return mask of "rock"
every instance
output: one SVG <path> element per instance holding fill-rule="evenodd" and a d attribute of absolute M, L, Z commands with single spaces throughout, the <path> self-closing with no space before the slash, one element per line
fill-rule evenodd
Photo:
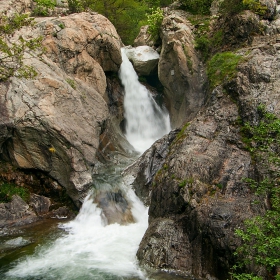
<path fill-rule="evenodd" d="M 149 26 L 147 25 L 141 27 L 138 35 L 134 41 L 133 45 L 134 47 L 143 46 L 148 46 L 153 47 L 154 43 L 154 42 L 151 37 L 151 36 L 148 32 L 148 30 Z"/>
<path fill-rule="evenodd" d="M 266 12 L 262 17 L 266 19 L 272 20 L 276 14 L 277 6 L 277 0 L 261 0 L 259 1 L 261 5 L 263 5 L 267 7 L 267 11 Z"/>
<path fill-rule="evenodd" d="M 77 206 L 80 206 L 88 186 L 92 184 L 91 172 L 97 160 L 97 151 L 99 147 L 99 138 L 105 129 L 105 125 L 110 123 L 106 92 L 107 86 L 105 72 L 117 72 L 122 60 L 120 50 L 122 44 L 112 24 L 104 17 L 95 13 L 82 13 L 59 18 L 49 18 L 39 21 L 36 29 L 25 28 L 15 34 L 15 40 L 23 31 L 25 38 L 32 38 L 32 36 L 44 35 L 43 44 L 46 48 L 46 53 L 42 58 L 30 57 L 27 53 L 25 63 L 33 67 L 38 74 L 34 79 L 24 79 L 12 78 L 5 83 L 0 83 L 0 156 L 6 161 L 11 162 L 14 166 L 24 169 L 40 170 L 56 181 L 67 190 L 67 194 L 71 197 Z M 117 145 L 113 149 L 119 149 Z"/>
<path fill-rule="evenodd" d="M 204 103 L 206 96 L 206 92 L 207 80 L 204 68 L 194 48 L 194 38 L 192 32 L 192 26 L 186 18 L 182 16 L 182 12 L 172 11 L 163 20 L 161 29 L 162 47 L 158 68 L 159 79 L 164 87 L 164 93 L 168 110 L 170 114 L 171 122 L 173 128 L 181 126 L 186 121 L 191 119 L 197 113 Z"/>
<path fill-rule="evenodd" d="M 234 262 L 233 252 L 239 246 L 239 241 L 234 234 L 236 227 L 240 226 L 245 219 L 257 214 L 263 213 L 265 207 L 263 203 L 257 205 L 251 204 L 255 198 L 242 178 L 254 176 L 250 153 L 245 150 L 239 135 L 239 128 L 236 122 L 238 115 L 238 107 L 218 88 L 212 94 L 210 102 L 206 110 L 202 110 L 190 124 L 183 127 L 171 144 L 162 168 L 153 179 L 151 191 L 151 202 L 149 210 L 149 227 L 140 244 L 137 255 L 141 265 L 158 269 L 176 270 L 186 272 L 199 278 L 214 277 L 221 279 L 227 279 L 231 266 Z M 145 189 L 144 183 L 137 187 Z"/>
<path fill-rule="evenodd" d="M 8 226 L 13 225 L 13 226 L 27 224 L 38 220 L 38 219 L 34 212 L 30 209 L 28 204 L 20 197 L 18 195 L 14 195 L 11 202 L 7 203 L 0 203 L 0 227 Z"/>
<path fill-rule="evenodd" d="M 262 169 L 261 164 L 252 160 L 241 139 L 239 126 L 237 120 L 241 118 L 243 123 L 257 124 L 260 118 L 257 107 L 263 104 L 267 110 L 280 117 L 279 88 L 279 79 L 280 71 L 278 65 L 280 49 L 278 35 L 271 36 L 257 36 L 250 45 L 236 53 L 243 55 L 244 59 L 238 67 L 237 73 L 234 79 L 213 91 L 206 109 L 200 111 L 195 118 L 179 132 L 169 148 L 168 154 L 162 164 L 163 168 L 154 177 L 151 183 L 151 201 L 149 211 L 149 227 L 140 244 L 137 256 L 141 265 L 158 269 L 173 270 L 179 270 L 203 278 L 228 279 L 230 270 L 235 261 L 233 253 L 240 244 L 234 233 L 235 229 L 243 225 L 244 220 L 263 213 L 267 208 L 267 200 L 263 197 L 256 197 L 243 178 L 257 178 L 267 171 Z M 146 190 L 145 180 L 139 181 L 139 189 Z M 144 156 L 137 165 L 145 164 Z M 139 176 L 143 176 L 142 170 L 138 168 Z M 259 205 L 253 203 L 255 199 L 260 201 Z M 264 270 L 259 271 L 265 275 Z"/>
<path fill-rule="evenodd" d="M 210 10 L 212 16 L 215 16 L 219 14 L 219 10 L 220 4 L 224 1 L 222 0 L 216 0 L 212 1 L 212 2 Z"/>
<path fill-rule="evenodd" d="M 231 16 L 225 19 L 222 18 L 218 20 L 216 25 L 219 30 L 221 24 L 224 28 L 224 41 L 230 46 L 236 48 L 244 46 L 246 44 L 251 44 L 255 35 L 262 33 L 262 28 L 259 16 L 251 11 L 247 10 L 235 15 Z M 235 27 L 238 26 L 238 28 Z"/>
<path fill-rule="evenodd" d="M 126 52 L 127 56 L 132 63 L 136 72 L 140 75 L 143 76 L 147 76 L 151 74 L 157 70 L 157 67 L 159 59 L 159 55 L 157 51 L 156 51 L 152 48 L 148 46 L 141 46 L 134 48 L 128 47 L 126 48 Z"/>
<path fill-rule="evenodd" d="M 42 196 L 34 194 L 31 194 L 30 199 L 29 205 L 30 203 L 30 205 L 33 209 L 36 214 L 40 216 L 41 215 L 47 214 L 49 212 L 49 208 L 51 204 L 51 202 L 49 198 Z"/>
<path fill-rule="evenodd" d="M 123 171 L 123 176 L 131 178 L 127 179 L 132 187 L 135 191 L 136 195 L 143 201 L 145 205 L 150 205 L 150 194 L 152 187 L 152 182 L 154 178 L 157 173 L 163 166 L 163 164 L 169 151 L 169 147 L 175 138 L 179 130 L 171 131 L 171 132 L 154 143 L 151 148 L 146 151 L 141 157 L 131 165 Z"/>
<path fill-rule="evenodd" d="M 32 0 L 6 0 L 0 2 L 0 9 L 1 13 L 6 14 L 4 15 L 10 16 L 15 13 L 21 14 L 24 13 L 30 13 L 31 11 L 32 6 L 33 2 Z"/>

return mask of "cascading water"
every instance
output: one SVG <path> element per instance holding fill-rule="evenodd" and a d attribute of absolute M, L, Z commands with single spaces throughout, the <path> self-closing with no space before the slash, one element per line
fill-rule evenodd
<path fill-rule="evenodd" d="M 142 153 L 147 149 L 158 139 L 170 131 L 170 122 L 168 113 L 159 107 L 152 97 L 151 93 L 138 81 L 138 77 L 131 63 L 125 54 L 125 50 L 123 47 L 122 54 L 123 62 L 120 69 L 120 77 L 125 89 L 124 106 L 126 125 L 126 137 L 136 150 Z"/>
<path fill-rule="evenodd" d="M 128 185 L 120 175 L 122 168 L 113 168 L 112 172 L 106 167 L 104 174 L 96 178 L 95 190 L 92 190 L 85 200 L 78 216 L 73 221 L 59 226 L 63 231 L 56 240 L 38 247 L 33 255 L 17 260 L 3 272 L 0 279 L 70 279 L 115 279 L 146 279 L 143 273 L 138 267 L 135 255 L 139 244 L 148 224 L 148 211 Z M 125 117 L 127 121 L 126 134 L 127 138 L 137 151 L 142 152 L 148 148 L 152 143 L 170 130 L 169 117 L 155 102 L 146 88 L 138 82 L 138 78 L 131 64 L 122 49 L 123 61 L 120 72 L 120 77 L 125 88 Z M 108 225 L 103 210 L 94 203 L 96 199 L 96 193 L 102 189 L 121 190 L 128 202 L 129 210 L 132 214 L 134 222 L 126 225 L 121 225 L 116 223 Z"/>

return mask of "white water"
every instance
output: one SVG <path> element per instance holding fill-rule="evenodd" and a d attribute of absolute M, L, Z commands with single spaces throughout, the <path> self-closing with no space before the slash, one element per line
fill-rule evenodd
<path fill-rule="evenodd" d="M 68 234 L 59 238 L 52 244 L 48 247 L 40 248 L 36 254 L 21 261 L 12 269 L 6 275 L 8 279 L 16 279 L 18 278 L 29 279 L 121 279 L 124 277 L 137 277 L 133 279 L 146 279 L 138 267 L 135 256 L 138 246 L 147 227 L 147 210 L 135 195 L 133 191 L 129 190 L 127 194 L 129 199 L 133 202 L 133 207 L 132 212 L 137 222 L 126 226 L 115 224 L 105 226 L 101 214 L 101 209 L 97 208 L 88 195 L 76 219 L 63 226 Z"/>
<path fill-rule="evenodd" d="M 106 225 L 106 221 L 103 217 L 102 210 L 94 203 L 90 193 L 85 200 L 79 214 L 73 221 L 61 226 L 65 233 L 50 244 L 37 248 L 35 254 L 18 260 L 1 279 L 61 279 L 70 280 L 75 279 L 84 280 L 93 279 L 97 280 L 110 279 L 116 280 L 127 279 L 146 279 L 145 275 L 139 268 L 135 257 L 140 242 L 148 226 L 148 210 L 136 196 L 134 192 L 123 181 L 119 181 L 106 170 L 105 178 L 111 182 L 105 182 L 106 186 L 118 187 L 123 190 L 129 203 L 132 207 L 132 212 L 135 222 L 125 226 L 117 224 Z M 170 127 L 168 114 L 164 113 L 153 100 L 149 92 L 139 82 L 136 74 L 125 54 L 123 53 L 123 63 L 120 72 L 120 76 L 125 87 L 125 114 L 127 121 L 127 137 L 136 150 L 142 152 L 149 147 L 156 140 L 169 131 Z"/>
<path fill-rule="evenodd" d="M 126 125 L 126 137 L 135 149 L 136 150 L 142 153 L 147 149 L 158 139 L 170 131 L 170 122 L 168 113 L 160 108 L 153 99 L 151 93 L 138 81 L 138 77 L 131 63 L 128 59 L 125 53 L 125 49 L 122 49 L 122 56 L 123 62 L 121 66 L 119 75 L 123 84 L 125 89 L 124 106 Z"/>

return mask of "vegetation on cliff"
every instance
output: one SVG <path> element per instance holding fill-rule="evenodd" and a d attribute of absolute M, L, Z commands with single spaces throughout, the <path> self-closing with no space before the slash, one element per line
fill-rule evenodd
<path fill-rule="evenodd" d="M 27 14 L 14 14 L 13 16 L 9 17 L 2 15 L 0 18 L 0 81 L 6 80 L 10 77 L 15 76 L 20 77 L 31 78 L 37 75 L 37 74 L 33 67 L 24 64 L 24 56 L 27 51 L 31 57 L 36 50 L 42 52 L 41 43 L 43 37 L 39 37 L 32 39 L 28 40 L 21 36 L 15 40 L 13 38 L 17 30 L 25 26 L 33 26 L 34 19 L 29 17 Z"/>
<path fill-rule="evenodd" d="M 263 267 L 269 271 L 271 279 L 280 279 L 280 275 L 276 271 L 277 266 L 279 266 L 280 262 L 279 245 L 280 247 L 280 188 L 279 184 L 280 160 L 279 150 L 280 138 L 280 120 L 273 114 L 266 111 L 264 106 L 259 106 L 258 109 L 259 120 L 257 125 L 252 125 L 245 123 L 242 129 L 243 136 L 243 141 L 247 144 L 247 148 L 251 153 L 253 158 L 258 165 L 261 171 L 259 180 L 251 179 L 246 179 L 252 190 L 262 198 L 266 197 L 268 205 L 268 209 L 264 216 L 257 216 L 245 221 L 243 229 L 237 229 L 236 233 L 243 241 L 241 246 L 237 249 L 236 254 L 241 260 L 238 264 L 233 267 L 236 272 L 239 268 L 259 266 Z M 252 273 L 245 273 L 239 274 L 235 272 L 232 278 L 241 280 L 250 279 L 263 279 L 259 277 Z"/>

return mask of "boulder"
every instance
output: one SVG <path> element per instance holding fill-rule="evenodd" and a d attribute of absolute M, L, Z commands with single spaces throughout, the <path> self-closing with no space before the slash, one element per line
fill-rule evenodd
<path fill-rule="evenodd" d="M 37 195 L 35 194 L 31 194 L 30 197 L 29 205 L 33 208 L 34 211 L 38 216 L 46 214 L 49 212 L 49 207 L 51 206 L 51 202 L 50 199 L 44 196 Z"/>
<path fill-rule="evenodd" d="M 203 64 L 199 59 L 198 55 L 194 47 L 194 40 L 191 23 L 187 20 L 182 11 L 171 11 L 163 20 L 161 30 L 162 48 L 158 68 L 159 79 L 164 87 L 164 93 L 168 110 L 170 114 L 171 123 L 173 128 L 181 126 L 184 122 L 194 117 L 204 103 L 206 95 L 207 80 Z"/>
<path fill-rule="evenodd" d="M 21 225 L 30 223 L 38 220 L 38 218 L 36 215 L 29 206 L 22 198 L 17 195 L 14 195 L 11 202 L 5 203 L 0 203 L 0 228 L 4 226 L 17 225 Z"/>
<path fill-rule="evenodd" d="M 266 12 L 262 17 L 266 19 L 272 20 L 276 14 L 277 6 L 277 0 L 259 0 L 260 4 L 263 5 L 267 7 L 267 11 Z"/>
<path fill-rule="evenodd" d="M 133 45 L 134 47 L 143 46 L 148 46 L 152 47 L 154 45 L 154 41 L 152 40 L 151 36 L 148 32 L 148 30 L 149 26 L 147 25 L 141 27 L 138 35 L 134 41 Z"/>
<path fill-rule="evenodd" d="M 141 46 L 134 48 L 128 47 L 126 48 L 126 52 L 127 56 L 132 63 L 136 72 L 140 75 L 143 76 L 147 76 L 151 74 L 157 70 L 157 67 L 159 59 L 159 55 L 157 51 L 155 51 L 152 47 L 146 46 Z"/>
<path fill-rule="evenodd" d="M 32 36 L 44 35 L 43 45 L 46 49 L 46 53 L 41 57 L 26 55 L 25 63 L 36 70 L 37 76 L 32 79 L 21 79 L 14 77 L 5 82 L 0 84 L 0 158 L 11 163 L 15 166 L 24 169 L 40 170 L 56 181 L 67 190 L 68 194 L 79 207 L 88 187 L 92 182 L 91 171 L 97 161 L 97 151 L 99 147 L 99 137 L 102 133 L 106 124 L 110 122 L 105 93 L 107 88 L 105 72 L 117 72 L 122 60 L 120 50 L 121 42 L 113 25 L 104 17 L 95 13 L 72 14 L 68 17 L 40 19 L 35 29 L 25 28 L 15 34 L 15 41 L 21 34 L 26 38 L 32 38 Z"/>

